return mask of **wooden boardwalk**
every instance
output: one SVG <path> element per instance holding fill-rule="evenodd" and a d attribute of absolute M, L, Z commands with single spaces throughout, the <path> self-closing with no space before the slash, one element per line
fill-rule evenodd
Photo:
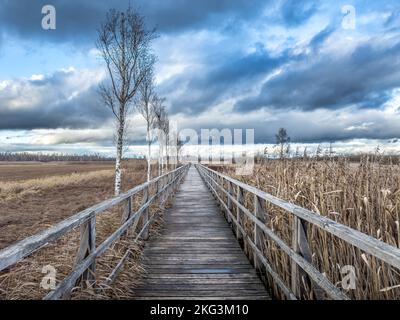
<path fill-rule="evenodd" d="M 147 274 L 141 285 L 133 289 L 137 299 L 263 299 L 270 299 L 263 284 L 241 249 L 231 229 L 219 209 L 217 203 L 204 183 L 196 169 L 192 166 L 176 194 L 175 202 L 172 208 L 167 210 L 165 214 L 165 226 L 160 236 L 150 240 L 146 245 L 143 256 Z"/>

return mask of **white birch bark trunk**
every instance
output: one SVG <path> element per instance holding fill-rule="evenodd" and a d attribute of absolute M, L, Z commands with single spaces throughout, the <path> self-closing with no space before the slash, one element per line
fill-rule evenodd
<path fill-rule="evenodd" d="M 116 166 L 115 167 L 115 195 L 119 195 L 121 190 L 121 175 L 122 177 L 121 168 L 122 153 L 123 145 L 123 126 L 122 129 L 120 124 L 120 127 L 118 131 L 117 146 Z"/>
<path fill-rule="evenodd" d="M 123 111 L 125 106 L 121 105 L 120 108 L 120 115 L 117 140 L 116 166 L 115 167 L 115 194 L 116 196 L 120 194 L 121 190 L 122 179 L 122 175 L 121 164 L 123 152 L 123 146 L 124 130 L 125 124 L 124 111 Z"/>
<path fill-rule="evenodd" d="M 147 181 L 149 182 L 151 178 L 151 141 L 150 132 L 149 123 L 147 126 L 147 132 L 148 146 L 147 163 Z"/>

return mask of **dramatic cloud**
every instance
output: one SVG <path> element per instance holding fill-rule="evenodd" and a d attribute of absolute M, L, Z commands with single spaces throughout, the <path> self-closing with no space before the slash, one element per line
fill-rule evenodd
<path fill-rule="evenodd" d="M 215 27 L 216 26 L 228 27 L 256 17 L 269 1 L 261 0 L 238 0 L 234 1 L 228 0 L 203 0 L 199 1 L 185 0 L 142 0 L 132 1 L 124 0 L 80 1 L 54 0 L 50 3 L 56 8 L 57 16 L 57 29 L 50 32 L 44 32 L 41 26 L 42 15 L 41 10 L 43 6 L 49 4 L 49 1 L 41 0 L 20 0 L 16 1 L 0 0 L 0 20 L 3 28 L 22 37 L 35 37 L 41 40 L 58 42 L 62 41 L 75 42 L 85 42 L 89 41 L 91 45 L 96 36 L 96 31 L 108 10 L 112 8 L 121 10 L 126 8 L 130 3 L 140 10 L 145 17 L 150 27 L 156 27 L 162 33 Z"/>
<path fill-rule="evenodd" d="M 395 37 L 381 41 L 377 39 L 360 45 L 348 54 L 340 55 L 334 55 L 328 54 L 320 56 L 313 55 L 313 58 L 291 66 L 265 83 L 259 95 L 255 97 L 242 100 L 235 106 L 239 110 L 252 110 L 264 107 L 272 107 L 278 109 L 287 109 L 296 108 L 304 110 L 311 110 L 320 108 L 335 109 L 353 105 L 363 108 L 378 108 L 390 99 L 392 90 L 400 86 L 400 37 Z"/>
<path fill-rule="evenodd" d="M 101 72 L 94 70 L 79 71 L 71 69 L 56 72 L 51 75 L 35 75 L 28 79 L 11 80 L 0 82 L 0 130 L 9 129 L 30 129 L 53 128 L 88 128 L 97 126 L 111 117 L 111 113 L 99 101 L 97 92 L 97 87 L 103 76 Z"/>
<path fill-rule="evenodd" d="M 170 100 L 172 112 L 199 113 L 212 106 L 219 103 L 224 99 L 228 99 L 236 96 L 248 91 L 252 84 L 256 83 L 267 74 L 284 63 L 288 60 L 287 54 L 276 57 L 270 55 L 261 44 L 258 44 L 253 52 L 249 53 L 237 53 L 226 55 L 220 58 L 217 64 L 207 65 L 187 73 L 174 77 L 169 81 L 160 86 L 164 92 L 171 92 L 171 89 L 179 85 L 186 88 Z"/>
<path fill-rule="evenodd" d="M 386 0 L 369 3 L 363 0 L 355 0 L 348 2 L 356 8 L 356 29 L 347 29 L 342 26 L 342 3 L 326 1 L 298 0 L 163 0 L 130 0 L 91 1 L 55 0 L 50 2 L 43 0 L 0 0 L 0 149 L 8 145 L 10 150 L 57 150 L 57 148 L 94 150 L 103 147 L 108 150 L 113 142 L 113 125 L 111 112 L 102 104 L 97 93 L 98 84 L 105 76 L 103 62 L 94 49 L 96 31 L 109 8 L 124 9 L 131 3 L 145 16 L 149 27 L 157 27 L 159 36 L 154 43 L 154 50 L 159 58 L 156 69 L 157 89 L 160 95 L 165 97 L 171 120 L 179 121 L 179 127 L 197 130 L 204 128 L 255 129 L 256 143 L 273 143 L 276 131 L 281 127 L 286 127 L 293 140 L 299 143 L 313 143 L 367 139 L 371 141 L 389 141 L 400 137 L 400 92 L 400 5 L 398 0 Z M 57 12 L 57 30 L 45 31 L 41 28 L 41 7 L 46 4 L 55 5 Z M 142 143 L 145 136 L 142 117 L 133 115 L 127 138 L 132 145 Z M 357 148 L 357 143 L 344 142 L 343 147 Z M 366 147 L 376 143 L 363 142 Z"/>

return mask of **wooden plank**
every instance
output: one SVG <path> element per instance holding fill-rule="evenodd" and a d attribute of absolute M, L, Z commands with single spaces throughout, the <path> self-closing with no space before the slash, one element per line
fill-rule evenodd
<path fill-rule="evenodd" d="M 138 299 L 167 297 L 184 299 L 188 296 L 204 299 L 211 297 L 222 297 L 223 291 L 225 298 L 237 298 L 247 297 L 248 299 L 259 298 L 265 299 L 269 298 L 264 286 L 241 249 L 219 208 L 195 168 L 190 168 L 185 180 L 175 198 L 175 205 L 165 213 L 165 225 L 159 237 L 150 241 L 143 253 L 143 261 L 147 274 L 140 286 L 132 289 Z M 193 191 L 187 192 L 187 187 L 192 188 L 196 186 Z"/>
<path fill-rule="evenodd" d="M 251 279 L 255 279 L 259 280 L 255 274 L 255 273 L 232 274 L 228 273 L 208 274 L 182 274 L 178 273 L 172 274 L 174 273 L 164 274 L 152 274 L 150 273 L 146 275 L 146 279 L 170 279 L 174 280 L 175 279 L 196 280 L 200 281 L 210 279 L 222 279 L 227 282 L 234 280 L 243 280 L 248 281 Z"/>
<path fill-rule="evenodd" d="M 172 291 L 168 290 L 163 291 L 161 290 L 156 290 L 156 287 L 144 290 L 139 289 L 135 289 L 136 294 L 141 297 L 160 297 L 158 296 L 167 297 L 176 297 L 181 296 L 179 297 L 194 296 L 200 297 L 215 296 L 235 297 L 250 296 L 261 296 L 265 298 L 266 294 L 265 290 L 238 289 L 234 290 L 176 290 Z"/>
<path fill-rule="evenodd" d="M 247 284 L 255 284 L 260 286 L 259 278 L 254 277 L 247 279 L 237 279 L 235 278 L 228 281 L 223 278 L 207 278 L 203 279 L 199 278 L 191 279 L 183 278 L 179 279 L 175 278 L 168 278 L 164 279 L 160 278 L 146 278 L 146 284 L 157 285 L 168 285 L 166 284 L 178 285 L 197 284 L 201 286 L 204 285 L 218 285 L 224 287 L 228 285 L 241 284 L 241 288 L 242 287 Z M 260 287 L 264 289 L 263 285 Z"/>
<path fill-rule="evenodd" d="M 233 301 L 237 300 L 241 301 L 246 300 L 270 300 L 270 297 L 267 295 L 261 296 L 263 295 L 257 296 L 246 296 L 242 295 L 242 296 L 229 297 L 225 296 L 167 296 L 169 297 L 155 296 L 147 297 L 143 296 L 139 296 L 134 299 L 139 300 L 210 300 Z"/>
<path fill-rule="evenodd" d="M 149 208 L 146 208 L 142 216 L 142 224 L 143 226 L 147 224 L 149 220 Z M 143 191 L 143 194 L 141 203 L 142 205 L 146 203 L 148 201 L 149 197 L 149 188 L 145 188 Z M 143 240 L 147 240 L 149 236 L 149 228 L 145 228 L 143 232 L 142 237 Z"/>
<path fill-rule="evenodd" d="M 237 283 L 200 283 L 201 282 L 193 283 L 184 282 L 180 283 L 165 283 L 155 281 L 151 282 L 146 282 L 146 285 L 140 287 L 136 291 L 162 291 L 204 291 L 227 290 L 232 291 L 239 290 L 243 290 L 244 284 L 246 288 L 245 290 L 249 290 L 259 292 L 265 295 L 265 289 L 263 285 L 259 282 L 255 283 L 245 283 L 241 282 Z"/>
<path fill-rule="evenodd" d="M 264 200 L 256 195 L 254 195 L 254 214 L 257 219 L 262 223 L 266 223 L 267 221 Z M 262 252 L 263 252 L 264 248 L 265 236 L 262 230 L 259 228 L 257 224 L 254 224 L 254 241 L 253 241 L 256 247 Z M 261 268 L 262 264 L 259 260 L 258 256 L 257 254 L 253 254 L 255 268 L 259 270 L 259 272 L 262 272 Z"/>

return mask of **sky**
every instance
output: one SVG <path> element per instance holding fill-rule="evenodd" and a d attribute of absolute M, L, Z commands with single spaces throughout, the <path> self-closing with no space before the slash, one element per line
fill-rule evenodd
<path fill-rule="evenodd" d="M 123 10 L 130 4 L 145 16 L 148 27 L 157 29 L 158 37 L 152 44 L 158 58 L 156 69 L 157 91 L 165 97 L 170 117 L 182 129 L 254 129 L 255 143 L 262 147 L 273 145 L 278 128 L 286 128 L 294 144 L 301 147 L 333 144 L 342 153 L 370 152 L 378 147 L 389 153 L 400 153 L 400 2 L 396 0 L 367 1 L 269 0 L 130 0 L 85 0 L 0 0 L 0 152 L 19 151 L 113 154 L 114 115 L 100 101 L 97 88 L 106 78 L 104 64 L 96 49 L 97 30 L 110 7 Z M 133 154 L 142 152 L 145 138 L 144 120 L 136 113 L 131 113 L 128 132 L 128 151 Z M 44 30 L 41 25 L 43 5 L 52 4 L 56 10 L 56 30 Z"/>

